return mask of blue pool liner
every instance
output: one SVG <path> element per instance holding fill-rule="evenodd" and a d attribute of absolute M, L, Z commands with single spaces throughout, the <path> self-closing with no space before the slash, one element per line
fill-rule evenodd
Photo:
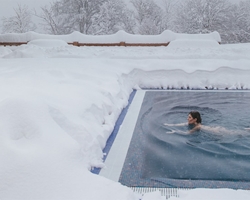
<path fill-rule="evenodd" d="M 104 158 L 103 156 L 103 161 L 105 161 L 107 157 L 113 143 L 116 137 L 119 130 L 121 124 L 122 124 L 125 117 L 127 113 L 128 109 L 130 106 L 136 93 L 136 90 L 133 90 L 128 100 L 128 104 L 122 111 L 116 122 L 116 123 L 112 132 L 106 143 L 106 145 L 104 149 L 103 148 L 103 152 Z M 101 170 L 101 168 L 94 168 L 90 171 L 95 174 L 99 174 Z"/>

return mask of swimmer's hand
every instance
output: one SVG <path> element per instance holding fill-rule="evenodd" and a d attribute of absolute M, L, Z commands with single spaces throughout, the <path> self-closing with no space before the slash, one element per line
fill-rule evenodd
<path fill-rule="evenodd" d="M 172 130 L 170 131 L 165 132 L 168 134 L 172 134 L 176 132 L 177 131 Z"/>
<path fill-rule="evenodd" d="M 165 126 L 178 126 L 176 127 L 181 126 L 186 126 L 188 124 L 186 123 L 172 124 L 164 123 Z"/>
<path fill-rule="evenodd" d="M 174 124 L 172 124 L 164 123 L 165 126 L 174 126 Z"/>

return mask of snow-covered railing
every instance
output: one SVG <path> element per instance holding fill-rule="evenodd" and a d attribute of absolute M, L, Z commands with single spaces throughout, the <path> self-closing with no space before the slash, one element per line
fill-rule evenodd
<path fill-rule="evenodd" d="M 17 46 L 25 44 L 27 44 L 27 42 L 0 42 L 0 46 Z"/>
<path fill-rule="evenodd" d="M 158 35 L 138 35 L 126 33 L 125 31 L 118 31 L 117 33 L 110 35 L 86 35 L 79 32 L 74 32 L 70 34 L 66 35 L 57 35 L 41 34 L 34 32 L 29 32 L 20 34 L 14 33 L 4 34 L 0 34 L 0 45 L 5 46 L 9 46 L 26 44 L 30 41 L 39 39 L 54 40 L 61 40 L 66 42 L 69 44 L 76 46 L 167 46 L 171 41 L 180 40 L 197 41 L 202 40 L 206 40 L 215 41 L 219 43 L 222 41 L 218 32 L 214 32 L 207 34 L 185 34 L 175 33 L 169 30 L 167 30 Z"/>
<path fill-rule="evenodd" d="M 68 43 L 69 45 L 78 46 L 78 47 L 83 46 L 167 46 L 169 43 L 170 42 L 166 43 L 128 43 L 124 42 L 114 43 L 87 43 L 71 42 L 73 43 Z M 29 43 L 27 42 L 0 42 L 0 46 L 17 46 Z"/>

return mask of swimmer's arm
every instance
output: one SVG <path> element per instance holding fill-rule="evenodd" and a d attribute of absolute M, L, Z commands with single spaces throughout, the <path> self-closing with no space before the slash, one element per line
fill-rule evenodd
<path fill-rule="evenodd" d="M 174 126 L 172 127 L 177 126 L 175 127 L 182 126 L 186 126 L 188 124 L 186 123 L 172 124 L 164 123 L 165 126 Z"/>
<path fill-rule="evenodd" d="M 246 130 L 250 131 L 250 128 L 243 128 Z"/>
<path fill-rule="evenodd" d="M 173 130 L 165 132 L 168 134 L 171 134 L 176 133 L 180 134 L 185 135 L 189 134 L 189 132 L 179 131 L 181 130 L 176 131 Z"/>

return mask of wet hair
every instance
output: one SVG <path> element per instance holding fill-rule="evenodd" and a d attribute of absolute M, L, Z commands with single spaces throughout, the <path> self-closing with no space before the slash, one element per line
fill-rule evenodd
<path fill-rule="evenodd" d="M 202 121 L 200 114 L 198 111 L 191 111 L 189 114 L 193 117 L 191 118 L 197 119 L 197 123 L 201 123 Z"/>

